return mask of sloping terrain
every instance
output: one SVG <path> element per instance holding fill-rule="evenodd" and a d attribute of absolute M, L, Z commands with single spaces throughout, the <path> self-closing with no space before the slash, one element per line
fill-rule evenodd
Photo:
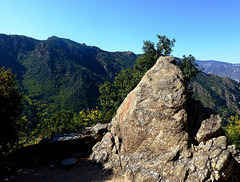
<path fill-rule="evenodd" d="M 124 68 L 131 67 L 137 58 L 137 55 L 131 52 L 110 52 L 104 51 L 96 47 L 88 46 L 84 44 L 80 44 L 67 39 L 62 39 L 54 36 L 42 41 L 23 36 L 14 35 L 8 36 L 9 35 L 0 34 L 0 65 L 12 69 L 13 73 L 17 74 L 18 79 L 21 91 L 32 99 L 43 100 L 54 105 L 55 108 L 62 109 L 71 109 L 78 111 L 86 107 L 93 108 L 98 106 L 98 96 L 99 98 L 98 86 L 105 81 L 112 80 L 119 71 Z"/>
<path fill-rule="evenodd" d="M 240 114 L 240 91 L 239 86 L 240 88 L 240 83 L 228 78 L 223 78 L 219 76 L 211 74 L 201 73 L 196 76 L 198 77 L 192 82 L 192 85 L 194 94 L 194 98 L 202 102 L 202 104 L 206 107 L 212 108 L 213 110 L 219 114 L 224 118 L 228 118 L 230 115 L 235 114 Z"/>
<path fill-rule="evenodd" d="M 196 62 L 199 66 L 199 67 L 204 69 L 203 71 L 208 74 L 215 74 L 222 77 L 227 77 L 239 82 L 240 80 L 240 64 L 233 64 L 224 62 L 216 61 L 204 61 L 196 60 Z"/>

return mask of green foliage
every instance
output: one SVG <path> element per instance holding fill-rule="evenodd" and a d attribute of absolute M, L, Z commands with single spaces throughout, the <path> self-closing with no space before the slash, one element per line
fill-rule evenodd
<path fill-rule="evenodd" d="M 19 131 L 21 130 L 22 124 L 19 119 L 20 117 L 22 105 L 22 96 L 16 88 L 15 89 L 16 78 L 13 74 L 10 69 L 6 70 L 4 68 L 0 68 L 0 125 L 1 123 L 0 132 L 0 153 L 1 157 L 3 155 L 11 149 L 18 140 L 19 136 Z"/>
<path fill-rule="evenodd" d="M 56 135 L 64 133 L 76 132 L 80 131 L 84 128 L 89 126 L 93 126 L 99 122 L 100 122 L 101 117 L 101 113 L 100 111 L 96 109 L 92 110 L 87 109 L 81 111 L 77 114 L 69 110 L 63 110 L 55 112 L 50 118 L 44 118 L 44 116 L 33 133 L 33 136 L 37 136 L 41 135 L 45 138 L 50 138 Z"/>
<path fill-rule="evenodd" d="M 164 35 L 164 36 L 157 35 L 158 40 L 159 39 L 157 44 L 155 47 L 155 44 L 153 42 L 149 41 L 144 41 L 143 44 L 144 44 L 142 50 L 143 48 L 143 55 L 138 58 L 135 65 L 134 64 L 134 69 L 138 72 L 140 79 L 145 73 L 147 71 L 155 64 L 157 59 L 161 56 L 168 56 L 170 55 L 172 51 L 172 47 L 174 46 L 175 40 L 176 39 L 171 40 Z"/>
<path fill-rule="evenodd" d="M 183 74 L 184 78 L 184 82 L 186 86 L 188 86 L 191 80 L 196 77 L 197 74 L 201 72 L 198 68 L 198 64 L 195 63 L 195 58 L 191 55 L 190 54 L 187 58 L 184 54 L 183 59 L 177 63 L 177 65 L 181 70 Z"/>
<path fill-rule="evenodd" d="M 239 147 L 240 147 L 240 119 L 238 115 L 234 115 L 236 116 L 231 116 L 229 119 L 229 123 L 225 128 L 225 129 L 227 133 L 228 139 L 234 144 Z"/>
<path fill-rule="evenodd" d="M 113 84 L 109 82 L 105 82 L 104 84 L 99 86 L 99 91 L 101 94 L 99 98 L 100 100 L 101 105 L 103 106 L 103 110 L 105 114 L 104 113 L 104 117 L 106 120 L 110 120 L 115 112 L 117 108 L 118 102 L 117 88 Z"/>
<path fill-rule="evenodd" d="M 191 88 L 190 86 L 190 82 L 201 72 L 198 68 L 198 64 L 195 63 L 195 57 L 194 57 L 190 54 L 187 58 L 184 54 L 182 59 L 178 62 L 177 61 L 177 66 L 179 67 L 183 74 L 183 81 L 186 87 L 186 93 L 188 98 L 192 98 L 193 94 L 192 86 Z"/>
<path fill-rule="evenodd" d="M 73 112 L 71 111 L 61 110 L 63 111 L 57 111 L 57 112 L 53 114 L 51 118 L 47 120 L 44 120 L 41 124 L 41 129 L 42 133 L 41 134 L 46 137 L 50 137 L 61 133 L 65 133 L 75 129 L 72 127 L 76 127 L 73 120 L 74 118 Z"/>
<path fill-rule="evenodd" d="M 109 122 L 115 113 L 121 103 L 125 98 L 130 91 L 136 86 L 139 81 L 136 79 L 134 71 L 131 70 L 133 69 L 127 68 L 129 69 L 122 70 L 115 78 L 114 83 L 106 82 L 99 87 L 99 91 L 102 95 L 99 97 L 101 105 L 103 106 L 103 109 L 102 122 Z"/>
<path fill-rule="evenodd" d="M 83 128 L 90 126 L 95 126 L 96 124 L 101 122 L 102 116 L 102 112 L 96 108 L 97 109 L 88 110 L 90 109 L 83 110 L 78 113 L 77 120 Z"/>
<path fill-rule="evenodd" d="M 25 95 L 23 95 L 23 108 L 21 116 L 20 121 L 24 124 L 21 131 L 20 132 L 19 139 L 18 144 L 19 142 L 19 147 L 24 146 L 31 144 L 36 144 L 36 141 L 39 141 L 38 135 L 40 135 L 38 125 L 39 127 L 39 123 L 46 121 L 50 118 L 53 113 L 54 112 L 50 110 L 50 105 L 45 102 L 36 100 L 32 100 L 32 99 Z"/>

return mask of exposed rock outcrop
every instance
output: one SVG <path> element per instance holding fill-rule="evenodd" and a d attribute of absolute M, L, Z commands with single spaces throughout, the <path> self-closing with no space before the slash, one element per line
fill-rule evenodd
<path fill-rule="evenodd" d="M 106 133 L 101 142 L 98 142 L 93 148 L 93 152 L 90 157 L 94 161 L 101 163 L 107 168 L 113 169 L 118 177 L 118 181 L 134 181 L 138 182 L 143 181 L 206 181 L 227 180 L 233 174 L 233 169 L 238 164 L 233 157 L 233 153 L 230 149 L 234 150 L 234 147 L 227 146 L 227 139 L 221 128 L 221 118 L 195 101 L 188 101 L 186 95 L 186 89 L 183 83 L 183 77 L 182 73 L 178 67 L 174 65 L 175 59 L 172 57 L 160 57 L 154 66 L 147 72 L 138 85 L 126 98 L 119 108 L 116 115 L 109 125 L 109 132 Z"/>

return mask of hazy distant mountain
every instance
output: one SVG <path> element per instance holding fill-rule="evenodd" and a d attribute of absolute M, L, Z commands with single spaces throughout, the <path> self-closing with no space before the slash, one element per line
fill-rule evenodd
<path fill-rule="evenodd" d="M 200 68 L 204 68 L 204 70 L 203 71 L 208 74 L 214 74 L 218 75 L 222 77 L 227 77 L 239 82 L 240 80 L 240 64 L 234 64 L 223 62 L 215 61 L 209 60 L 211 61 L 204 61 L 196 60 L 196 62 L 199 66 Z"/>

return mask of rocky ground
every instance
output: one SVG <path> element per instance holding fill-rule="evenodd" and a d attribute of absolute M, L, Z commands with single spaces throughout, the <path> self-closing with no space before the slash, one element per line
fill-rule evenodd
<path fill-rule="evenodd" d="M 90 182 L 109 181 L 111 175 L 111 171 L 105 171 L 102 166 L 91 161 L 88 157 L 90 155 L 92 146 L 98 141 L 100 140 L 107 129 L 107 124 L 97 124 L 96 126 L 87 128 L 79 133 L 61 134 L 47 141 L 43 141 L 36 145 L 29 146 L 21 149 L 15 152 L 4 162 L 0 163 L 1 168 L 0 173 L 0 181 L 17 182 Z M 11 169 L 11 172 L 6 172 L 6 169 Z"/>
<path fill-rule="evenodd" d="M 38 166 L 31 168 L 22 168 L 12 172 L 3 174 L 1 178 L 0 177 L 0 181 L 9 182 L 90 182 L 111 181 L 111 171 L 104 171 L 100 165 L 97 165 L 91 161 L 86 158 L 85 159 L 81 158 L 83 159 L 79 159 L 75 165 L 67 166 L 63 166 L 60 161 L 57 161 L 51 162 L 47 164 L 42 164 Z"/>

